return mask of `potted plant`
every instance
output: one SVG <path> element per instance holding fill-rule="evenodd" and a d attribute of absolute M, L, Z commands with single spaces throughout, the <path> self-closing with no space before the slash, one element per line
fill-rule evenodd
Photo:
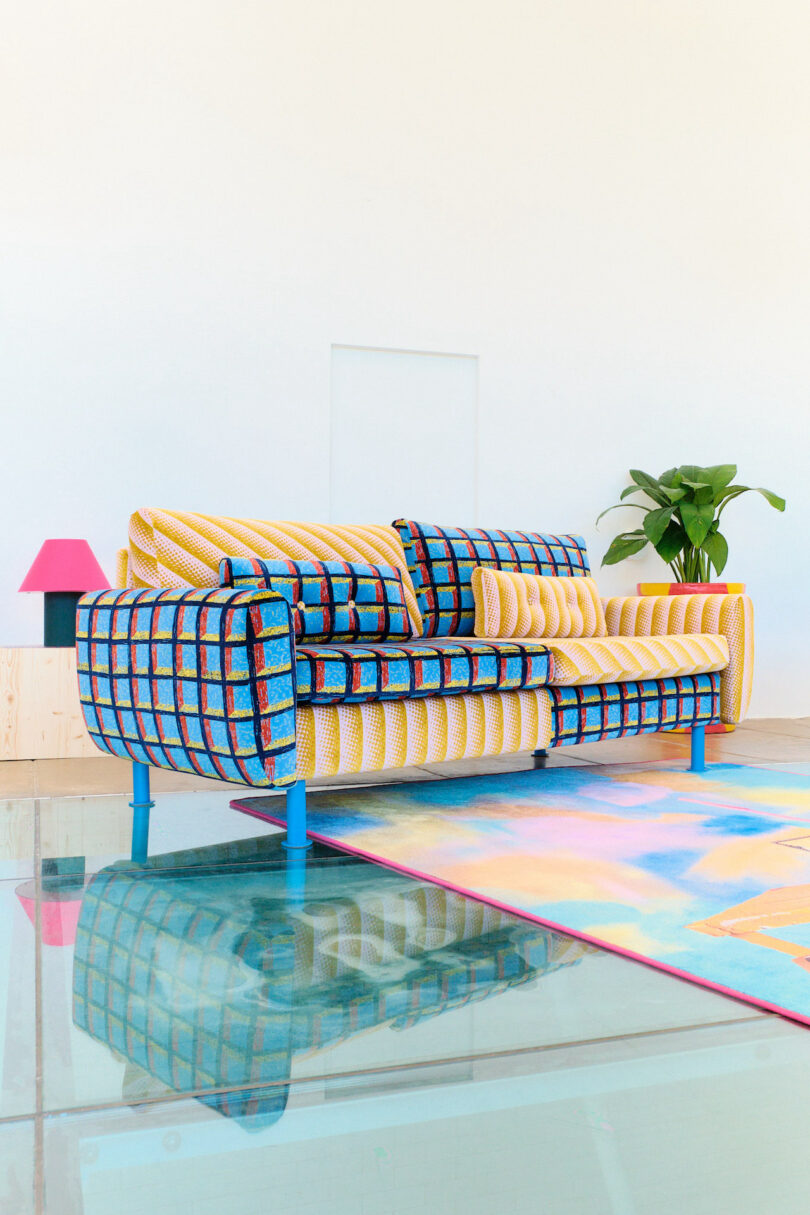
<path fill-rule="evenodd" d="M 726 567 L 729 545 L 720 530 L 721 516 L 729 502 L 747 492 L 759 492 L 776 510 L 785 511 L 785 500 L 769 490 L 736 484 L 737 465 L 727 464 L 707 467 L 685 465 L 667 470 L 657 478 L 637 469 L 630 470 L 631 484 L 621 492 L 621 502 L 601 513 L 596 523 L 611 510 L 632 506 L 645 512 L 641 528 L 615 536 L 603 559 L 602 565 L 612 565 L 641 551 L 649 542 L 672 570 L 676 581 L 667 583 L 639 583 L 637 589 L 639 595 L 711 593 L 741 593 L 746 589 L 743 583 L 711 582 L 712 568 L 718 577 Z M 707 726 L 708 733 L 733 732 L 734 725 L 718 723 Z M 624 501 L 637 493 L 643 493 L 652 504 Z"/>
<path fill-rule="evenodd" d="M 619 503 L 602 512 L 596 522 L 612 510 L 630 506 L 645 512 L 641 527 L 633 531 L 620 533 L 611 543 L 602 561 L 602 565 L 612 565 L 639 552 L 650 542 L 676 577 L 674 583 L 640 583 L 638 594 L 663 594 L 742 591 L 745 585 L 713 582 L 711 578 L 712 568 L 718 577 L 725 568 L 728 557 L 728 544 L 720 529 L 722 513 L 730 502 L 747 492 L 759 492 L 776 510 L 785 511 L 785 500 L 769 490 L 736 484 L 737 465 L 725 464 L 708 467 L 686 465 L 669 469 L 656 478 L 638 469 L 630 469 L 631 484 L 622 491 Z M 644 494 L 652 504 L 624 501 L 638 493 Z"/>

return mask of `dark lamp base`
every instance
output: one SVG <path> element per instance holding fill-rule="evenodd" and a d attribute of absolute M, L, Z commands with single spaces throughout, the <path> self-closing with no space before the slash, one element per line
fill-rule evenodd
<path fill-rule="evenodd" d="M 76 614 L 78 602 L 83 592 L 64 591 L 66 592 L 44 592 L 44 647 L 71 647 L 75 644 L 76 634 Z"/>

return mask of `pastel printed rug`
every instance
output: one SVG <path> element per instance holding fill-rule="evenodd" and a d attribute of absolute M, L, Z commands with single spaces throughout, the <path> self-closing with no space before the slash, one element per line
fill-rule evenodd
<path fill-rule="evenodd" d="M 700 774 L 670 768 L 618 767 L 562 767 L 495 775 L 310 793 L 308 800 L 310 834 L 335 846 L 470 895 L 517 914 L 810 1024 L 810 765 L 788 764 L 772 768 L 717 764 Z M 275 822 L 282 801 L 277 797 L 236 800 L 233 807 Z"/>

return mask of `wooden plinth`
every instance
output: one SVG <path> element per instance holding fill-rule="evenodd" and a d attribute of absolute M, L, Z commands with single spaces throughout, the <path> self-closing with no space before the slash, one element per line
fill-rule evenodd
<path fill-rule="evenodd" d="M 79 704 L 75 652 L 74 648 L 0 647 L 0 761 L 88 757 L 100 755 L 85 728 Z"/>

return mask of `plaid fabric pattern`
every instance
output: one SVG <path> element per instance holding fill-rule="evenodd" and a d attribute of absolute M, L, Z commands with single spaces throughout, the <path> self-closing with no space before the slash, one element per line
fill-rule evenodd
<path fill-rule="evenodd" d="M 552 670 L 548 648 L 542 642 L 461 640 L 439 638 L 429 642 L 416 641 L 401 645 L 312 646 L 300 643 L 296 649 L 297 696 L 300 703 L 325 704 L 388 700 L 500 690 L 509 691 L 540 687 L 548 682 Z"/>
<path fill-rule="evenodd" d="M 589 573 L 589 564 L 584 539 L 578 536 L 560 536 L 489 529 L 467 529 L 444 527 L 401 519 L 393 523 L 400 533 L 423 621 L 423 637 L 452 635 L 471 636 L 474 632 L 474 601 L 471 583 L 472 570 L 477 566 L 548 576 L 583 576 Z"/>
<path fill-rule="evenodd" d="M 392 566 L 363 564 L 338 560 L 297 562 L 286 560 L 269 561 L 229 558 L 220 563 L 220 580 L 223 586 L 265 587 L 282 595 L 290 603 L 296 639 L 314 643 L 407 640 L 413 631 L 405 603 L 402 572 Z"/>
<path fill-rule="evenodd" d="M 77 621 L 77 657 L 80 698 L 87 728 L 99 748 L 138 762 L 254 786 L 285 785 L 295 780 L 295 695 L 290 611 L 286 600 L 271 591 L 210 590 L 99 591 L 81 598 Z"/>
<path fill-rule="evenodd" d="M 290 1067 L 294 958 L 294 926 L 288 919 L 268 917 L 258 929 L 249 900 L 233 895 L 225 898 L 215 875 L 196 885 L 137 869 L 128 861 L 96 874 L 85 892 L 77 930 L 73 970 L 73 1020 L 77 1026 L 176 1091 L 190 1093 L 228 1087 L 238 1091 L 201 1095 L 199 1099 L 228 1117 L 249 1118 L 254 1128 L 275 1123 L 285 1106 Z M 261 984 L 245 983 L 246 966 L 261 967 Z M 246 874 L 237 870 L 230 884 L 244 882 Z M 242 1086 L 261 1085 L 270 1087 L 239 1091 Z"/>
<path fill-rule="evenodd" d="M 146 869 L 121 861 L 93 877 L 84 894 L 76 938 L 73 974 L 73 1020 L 78 1027 L 176 1091 L 190 1093 L 227 1116 L 248 1120 L 252 1129 L 275 1122 L 283 1111 L 293 1054 L 307 1054 L 387 1022 L 400 1028 L 471 1001 L 482 1000 L 541 975 L 578 962 L 590 949 L 446 890 L 440 893 L 393 874 L 356 897 L 318 898 L 297 909 L 286 902 L 262 865 L 233 865 L 228 845 L 195 851 L 199 865 L 207 852 L 210 862 L 193 881 L 194 869 L 159 870 L 175 858 L 152 858 Z"/>
<path fill-rule="evenodd" d="M 599 685 L 552 687 L 548 689 L 552 704 L 552 747 L 678 728 L 719 720 L 719 673 L 710 673 L 683 677 Z"/>

